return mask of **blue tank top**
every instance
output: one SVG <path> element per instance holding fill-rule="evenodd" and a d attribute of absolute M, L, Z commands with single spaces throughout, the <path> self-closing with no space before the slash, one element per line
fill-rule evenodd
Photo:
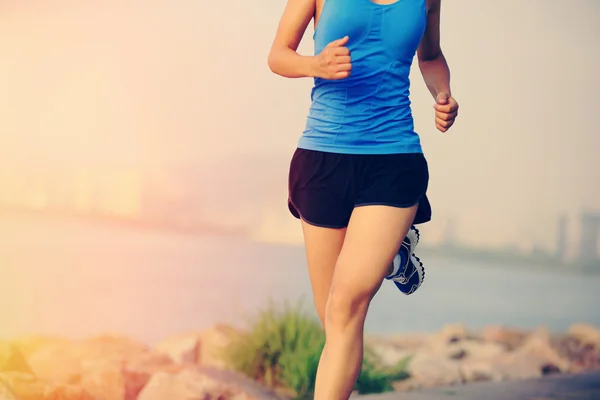
<path fill-rule="evenodd" d="M 419 135 L 415 132 L 409 97 L 409 74 L 413 60 L 426 26 L 426 0 L 398 0 L 394 3 L 386 5 L 377 4 L 369 0 L 326 0 L 314 34 L 314 52 L 318 55 L 328 43 L 348 35 L 350 39 L 346 45 L 351 52 L 352 70 L 348 79 L 330 80 L 315 78 L 311 96 L 311 103 L 305 129 L 299 141 L 299 148 L 339 153 L 367 154 L 422 153 Z"/>

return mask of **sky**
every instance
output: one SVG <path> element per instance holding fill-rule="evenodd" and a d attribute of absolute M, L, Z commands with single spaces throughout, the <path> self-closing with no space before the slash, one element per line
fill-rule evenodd
<path fill-rule="evenodd" d="M 285 79 L 271 74 L 265 61 L 285 0 L 208 2 L 204 1 L 130 0 L 97 2 L 4 0 L 0 5 L 0 166 L 63 164 L 77 166 L 131 165 L 149 172 L 191 163 L 210 176 L 218 165 L 235 173 L 238 163 L 251 171 L 250 179 L 242 174 L 244 191 L 252 190 L 251 178 L 270 183 L 271 197 L 240 205 L 246 213 L 255 211 L 265 218 L 258 229 L 264 237 L 299 236 L 298 224 L 287 213 L 285 201 L 288 162 L 304 126 L 312 81 L 308 79 Z M 431 172 L 429 193 L 435 218 L 425 229 L 429 241 L 441 240 L 447 221 L 456 221 L 458 239 L 474 245 L 502 245 L 513 243 L 554 247 L 557 214 L 567 214 L 573 223 L 583 209 L 600 211 L 598 105 L 600 93 L 600 3 L 594 0 L 518 1 L 487 2 L 479 0 L 442 1 L 442 47 L 451 68 L 453 94 L 462 107 L 456 125 L 445 135 L 434 128 L 432 101 L 415 65 L 411 76 L 413 112 Z M 229 186 L 215 189 L 214 198 L 238 196 L 242 192 L 233 179 Z M 309 27 L 299 51 L 310 55 L 312 31 Z M 576 225 L 569 224 L 570 240 L 575 241 Z M 220 210 L 233 218 L 237 215 L 232 210 Z"/>

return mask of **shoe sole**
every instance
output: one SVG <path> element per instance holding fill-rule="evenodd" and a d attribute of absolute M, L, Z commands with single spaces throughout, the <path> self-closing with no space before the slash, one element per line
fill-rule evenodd
<path fill-rule="evenodd" d="M 414 254 L 414 250 L 419 242 L 420 238 L 420 232 L 415 226 L 411 226 L 406 236 L 410 244 L 409 249 L 409 259 L 406 264 L 411 263 L 415 266 L 415 271 L 418 275 L 419 282 L 416 288 L 412 289 L 407 293 L 402 290 L 400 286 L 403 285 L 408 285 L 408 283 L 401 283 L 389 278 L 385 278 L 392 280 L 403 294 L 408 295 L 414 293 L 422 284 L 424 280 L 425 276 L 425 271 L 422 263 L 420 259 Z"/>
<path fill-rule="evenodd" d="M 416 227 L 411 227 L 411 228 L 405 237 L 409 238 L 410 246 L 410 251 L 409 256 L 412 256 L 416 247 L 419 242 L 420 238 L 420 233 Z"/>
<path fill-rule="evenodd" d="M 413 254 L 412 258 L 411 256 L 411 260 L 414 264 L 416 260 L 416 262 L 415 267 L 419 276 L 419 280 L 420 284 L 419 286 L 424 282 L 425 278 L 425 269 L 422 262 L 421 262 L 420 258 Z"/>
<path fill-rule="evenodd" d="M 411 262 L 414 254 L 415 249 L 419 242 L 420 238 L 420 234 L 419 230 L 415 227 L 411 226 L 406 236 L 409 240 L 410 244 L 411 244 L 409 250 L 409 258 L 408 262 Z"/>
<path fill-rule="evenodd" d="M 419 282 L 416 286 L 414 284 L 413 286 L 409 292 L 405 292 L 401 290 L 397 282 L 396 284 L 402 293 L 406 295 L 410 295 L 414 293 L 423 283 L 425 279 L 425 270 L 421 261 L 417 256 L 413 254 L 411 257 L 411 261 L 415 266 L 416 273 L 418 274 L 418 278 Z"/>

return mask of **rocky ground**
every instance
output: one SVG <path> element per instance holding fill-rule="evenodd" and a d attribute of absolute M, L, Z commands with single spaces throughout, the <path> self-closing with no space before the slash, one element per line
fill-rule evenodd
<path fill-rule="evenodd" d="M 419 388 L 452 385 L 483 381 L 500 381 L 530 379 L 558 373 L 577 373 L 585 371 L 600 371 L 600 330 L 587 324 L 573 325 L 564 335 L 551 335 L 544 327 L 531 332 L 507 329 L 502 327 L 488 327 L 479 332 L 471 332 L 461 325 L 448 326 L 436 334 L 426 335 L 402 336 L 387 338 L 370 338 L 369 341 L 377 351 L 384 364 L 392 365 L 407 357 L 411 357 L 408 366 L 410 378 L 399 382 L 395 386 L 397 390 L 410 390 Z"/>
<path fill-rule="evenodd" d="M 220 351 L 237 336 L 243 334 L 227 326 L 218 326 L 207 331 L 177 336 L 151 347 L 117 336 L 102 336 L 79 341 L 45 337 L 28 337 L 0 343 L 0 400 L 178 400 L 199 399 L 206 400 L 249 399 L 284 400 L 284 396 L 271 391 L 240 375 L 226 369 L 219 357 Z M 396 383 L 396 390 L 405 390 L 452 385 L 462 385 L 470 382 L 520 380 L 554 374 L 600 371 L 600 329 L 586 325 L 574 325 L 564 335 L 555 336 L 542 329 L 526 332 L 491 326 L 479 332 L 471 332 L 461 325 L 447 326 L 436 334 L 387 337 L 369 337 L 368 341 L 380 356 L 383 364 L 393 365 L 409 356 L 409 378 Z"/>

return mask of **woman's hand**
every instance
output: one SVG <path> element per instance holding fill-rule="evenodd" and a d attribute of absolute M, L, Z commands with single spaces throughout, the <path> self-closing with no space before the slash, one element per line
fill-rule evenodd
<path fill-rule="evenodd" d="M 438 130 L 442 132 L 446 132 L 454 123 L 458 113 L 459 106 L 456 100 L 449 94 L 445 92 L 442 92 L 437 95 L 436 100 L 436 104 L 434 105 L 435 113 L 435 123 Z"/>
<path fill-rule="evenodd" d="M 345 47 L 349 39 L 347 35 L 345 37 L 331 42 L 314 58 L 313 71 L 313 76 L 329 80 L 335 80 L 344 79 L 348 77 L 352 68 L 349 48 Z"/>

